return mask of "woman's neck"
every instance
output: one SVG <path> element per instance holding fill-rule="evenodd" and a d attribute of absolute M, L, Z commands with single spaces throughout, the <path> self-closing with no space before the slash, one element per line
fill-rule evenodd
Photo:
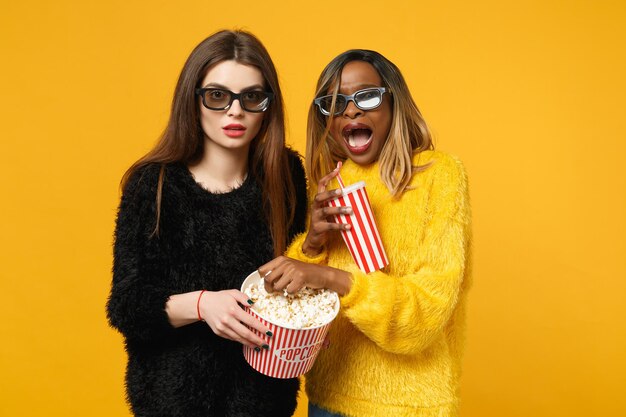
<path fill-rule="evenodd" d="M 188 167 L 197 182 L 209 191 L 218 192 L 226 192 L 239 187 L 244 181 L 248 174 L 248 157 L 249 147 L 233 149 L 223 148 L 207 140 L 204 150 L 202 158 L 195 164 Z"/>

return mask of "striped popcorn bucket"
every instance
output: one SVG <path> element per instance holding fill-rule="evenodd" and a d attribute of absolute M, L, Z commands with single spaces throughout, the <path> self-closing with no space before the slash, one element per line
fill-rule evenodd
<path fill-rule="evenodd" d="M 335 207 L 350 206 L 354 213 L 350 215 L 335 215 L 336 223 L 350 224 L 352 229 L 341 232 L 343 239 L 347 246 L 349 251 L 360 270 L 367 273 L 381 269 L 388 265 L 389 261 L 383 246 L 375 221 L 366 189 L 364 180 L 341 189 L 344 194 L 328 202 L 330 206 Z"/>
<path fill-rule="evenodd" d="M 329 322 L 323 325 L 311 328 L 297 329 L 273 323 L 254 311 L 248 306 L 244 307 L 246 311 L 266 326 L 274 334 L 271 338 L 253 329 L 251 330 L 265 340 L 270 347 L 269 350 L 262 349 L 259 353 L 252 348 L 244 345 L 243 350 L 245 360 L 249 363 L 252 368 L 265 375 L 276 378 L 294 378 L 302 375 L 309 371 L 313 365 L 321 348 L 332 321 L 339 311 L 339 299 L 337 298 L 335 314 Z M 249 286 L 261 279 L 257 270 L 246 278 L 241 288 L 242 292 Z"/>

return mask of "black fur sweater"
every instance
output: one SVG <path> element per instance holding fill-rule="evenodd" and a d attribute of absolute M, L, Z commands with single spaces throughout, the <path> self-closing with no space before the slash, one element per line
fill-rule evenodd
<path fill-rule="evenodd" d="M 164 307 L 170 295 L 204 289 L 211 290 L 238 289 L 247 275 L 273 258 L 273 248 L 268 227 L 263 215 L 261 188 L 252 174 L 238 188 L 223 194 L 210 193 L 197 184 L 186 167 L 181 164 L 173 164 L 166 167 L 162 199 L 159 237 L 151 237 L 156 222 L 155 199 L 160 166 L 150 165 L 131 176 L 121 199 L 115 233 L 113 280 L 107 311 L 110 323 L 124 335 L 128 359 L 126 378 L 127 398 L 136 416 L 265 416 L 270 417 L 291 416 L 295 409 L 299 384 L 297 379 L 284 380 L 267 377 L 253 370 L 244 360 L 241 344 L 216 336 L 205 322 L 198 322 L 175 329 L 169 323 Z M 297 197 L 295 222 L 290 231 L 290 237 L 305 230 L 307 204 L 305 175 L 301 162 L 294 152 L 289 155 Z"/>

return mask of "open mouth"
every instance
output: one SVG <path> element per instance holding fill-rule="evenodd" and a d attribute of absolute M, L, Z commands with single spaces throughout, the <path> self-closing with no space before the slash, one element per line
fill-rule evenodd
<path fill-rule="evenodd" d="M 360 124 L 350 124 L 343 128 L 342 133 L 343 138 L 350 152 L 355 153 L 363 153 L 368 149 L 372 142 L 373 136 L 373 132 L 368 126 Z"/>

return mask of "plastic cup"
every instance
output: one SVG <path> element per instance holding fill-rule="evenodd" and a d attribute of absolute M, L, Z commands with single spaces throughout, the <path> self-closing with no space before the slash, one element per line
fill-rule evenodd
<path fill-rule="evenodd" d="M 262 349 L 258 352 L 247 346 L 243 346 L 244 357 L 251 367 L 265 375 L 276 378 L 293 378 L 303 375 L 311 369 L 317 357 L 332 322 L 338 313 L 340 304 L 338 296 L 335 294 L 336 299 L 334 316 L 326 323 L 315 327 L 299 329 L 277 324 L 272 322 L 248 306 L 244 306 L 246 311 L 265 325 L 273 334 L 271 338 L 251 328 L 251 330 L 265 340 L 270 347 L 269 350 Z M 249 286 L 257 283 L 262 279 L 256 270 L 244 280 L 241 289 L 242 293 Z"/>
<path fill-rule="evenodd" d="M 353 212 L 351 215 L 335 215 L 335 222 L 351 225 L 351 230 L 342 231 L 341 234 L 355 262 L 361 271 L 368 273 L 381 269 L 388 265 L 389 261 L 383 246 L 373 214 L 364 180 L 342 188 L 342 195 L 329 201 L 330 207 L 351 207 Z"/>

